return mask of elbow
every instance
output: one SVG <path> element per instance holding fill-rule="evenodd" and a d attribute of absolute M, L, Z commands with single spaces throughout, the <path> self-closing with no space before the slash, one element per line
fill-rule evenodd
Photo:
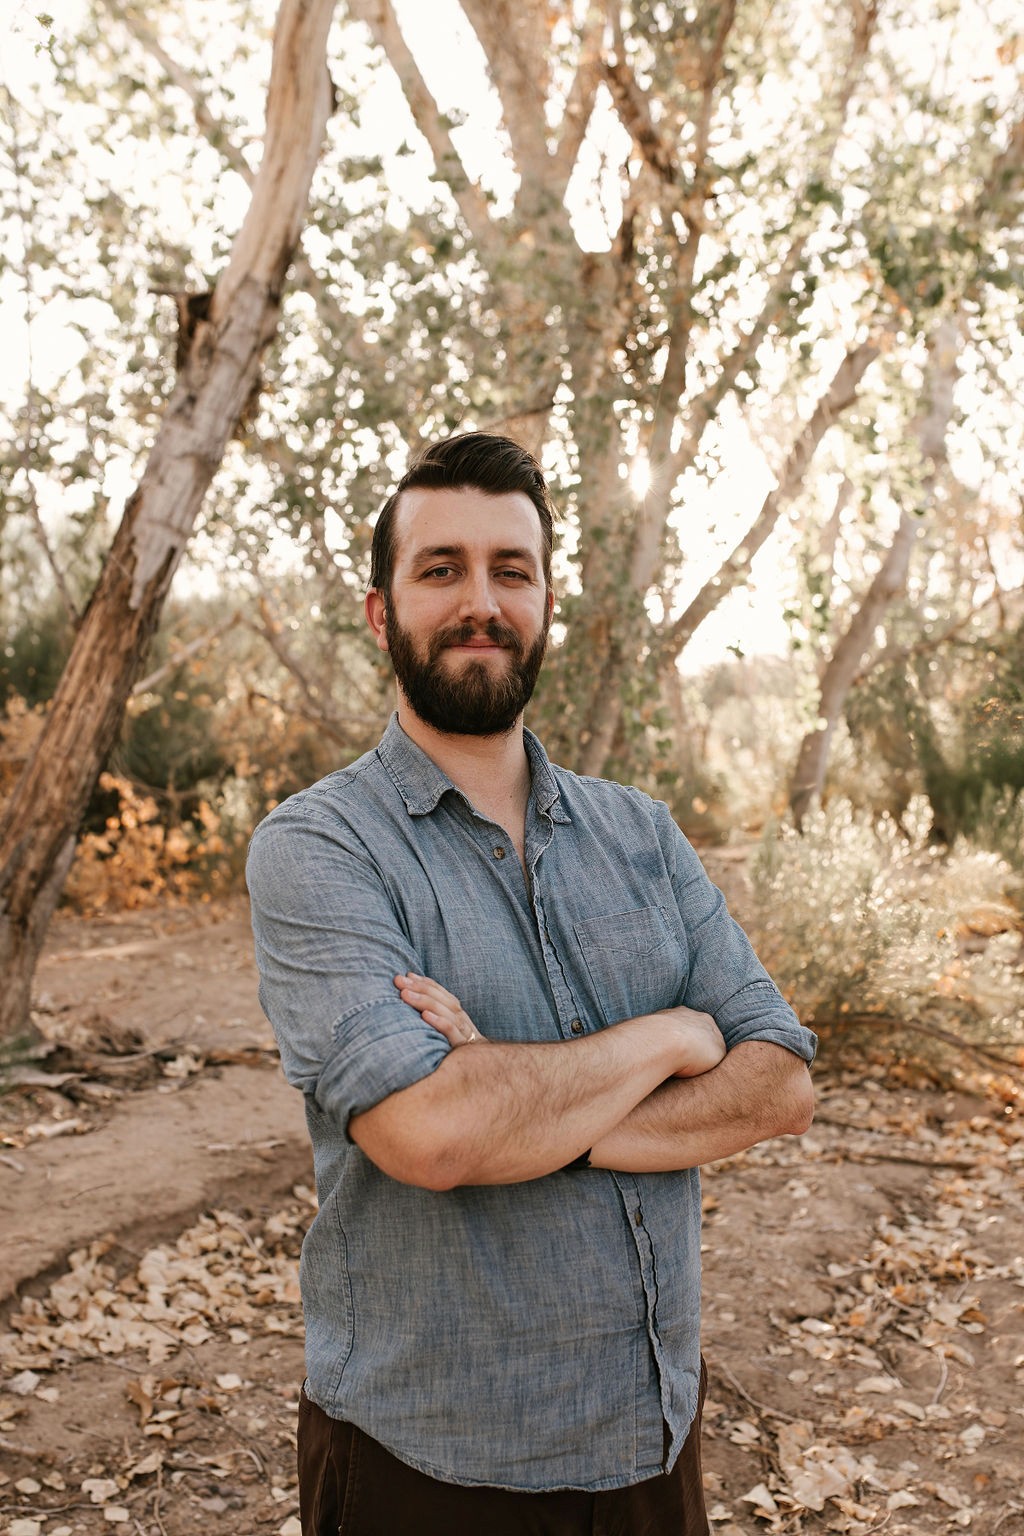
<path fill-rule="evenodd" d="M 802 1135 L 809 1129 L 813 1121 L 815 1104 L 813 1084 L 810 1073 L 802 1062 L 800 1067 L 793 1075 L 787 1091 L 783 1098 L 783 1123 L 780 1128 L 781 1134 L 794 1135 Z"/>
<path fill-rule="evenodd" d="M 370 1112 L 352 1118 L 349 1124 L 351 1137 L 364 1154 L 381 1172 L 398 1182 L 432 1192 L 442 1193 L 450 1191 L 466 1180 L 457 1146 L 448 1138 L 434 1136 L 427 1127 L 404 1124 L 399 1126 Z"/>
<path fill-rule="evenodd" d="M 400 1181 L 434 1193 L 447 1193 L 467 1181 L 455 1157 L 448 1149 L 439 1148 L 431 1152 L 419 1154 L 412 1158 L 404 1169 L 390 1174 Z"/>

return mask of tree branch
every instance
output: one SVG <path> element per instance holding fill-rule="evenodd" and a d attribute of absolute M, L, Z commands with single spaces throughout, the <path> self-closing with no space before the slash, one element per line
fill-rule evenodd
<path fill-rule="evenodd" d="M 268 594 L 264 590 L 257 600 L 262 623 L 257 625 L 250 620 L 246 621 L 251 629 L 264 639 L 281 665 L 297 683 L 311 710 L 325 720 L 337 722 L 339 717 L 334 709 L 329 689 L 322 687 L 309 676 L 306 669 L 284 638 L 284 627 L 273 610 Z M 373 702 L 356 682 L 350 678 L 350 685 L 369 708 L 373 709 Z"/>
<path fill-rule="evenodd" d="M 743 369 L 749 365 L 782 309 L 782 304 L 801 265 L 814 223 L 810 221 L 792 240 L 753 325 L 726 357 L 715 380 L 688 406 L 689 426 L 679 447 L 667 462 L 663 478 L 669 490 L 694 461 L 706 426 L 712 420 Z M 854 25 L 849 55 L 833 108 L 822 112 L 823 119 L 830 124 L 821 151 L 807 173 L 796 204 L 799 209 L 809 206 L 809 190 L 814 182 L 824 181 L 830 170 L 877 23 L 877 3 L 864 4 L 861 0 L 853 0 Z"/>
<path fill-rule="evenodd" d="M 593 111 L 598 86 L 603 76 L 602 43 L 605 22 L 599 8 L 595 5 L 588 14 L 581 33 L 577 65 L 567 97 L 556 149 L 552 157 L 551 174 L 552 195 L 562 204 L 585 137 Z"/>
<path fill-rule="evenodd" d="M 722 0 L 716 17 L 717 25 L 709 47 L 703 51 L 700 68 L 701 99 L 695 120 L 692 183 L 678 208 L 687 223 L 687 236 L 682 245 L 674 291 L 669 310 L 668 353 L 648 435 L 648 457 L 655 467 L 667 461 L 685 381 L 693 319 L 692 291 L 701 238 L 708 225 L 706 210 L 713 183 L 708 171 L 708 155 L 716 94 L 723 75 L 725 47 L 735 19 L 735 0 Z M 646 592 L 654 578 L 671 504 L 671 483 L 662 480 L 658 495 L 645 505 L 644 514 L 637 522 L 630 565 L 630 586 L 635 593 Z M 620 58 L 625 59 L 620 17 L 616 11 L 616 48 Z"/>
<path fill-rule="evenodd" d="M 646 94 L 638 82 L 627 57 L 621 15 L 617 4 L 612 9 L 614 56 L 605 60 L 603 72 L 622 122 L 642 158 L 663 188 L 667 213 L 678 212 L 684 220 L 690 235 L 699 237 L 708 227 L 706 205 L 711 189 L 706 167 L 716 90 L 722 76 L 725 44 L 735 19 L 735 0 L 723 0 L 717 15 L 717 26 L 710 48 L 702 52 L 700 68 L 700 105 L 694 121 L 695 137 L 689 180 L 669 143 L 654 122 Z"/>
<path fill-rule="evenodd" d="M 855 402 L 862 377 L 879 353 L 879 347 L 873 343 L 864 343 L 848 351 L 808 421 L 791 447 L 776 487 L 765 499 L 754 523 L 687 607 L 663 634 L 661 644 L 663 655 L 677 655 L 720 602 L 746 578 L 755 555 L 771 534 L 784 508 L 799 489 L 822 438 L 841 413 Z"/>
<path fill-rule="evenodd" d="M 903 646 L 884 646 L 865 661 L 852 680 L 851 688 L 861 686 L 878 667 L 905 660 L 940 649 L 961 634 L 986 608 L 995 605 L 1001 613 L 1004 591 L 998 587 L 958 619 L 936 634 Z"/>
<path fill-rule="evenodd" d="M 237 625 L 242 619 L 241 613 L 237 611 L 170 655 L 166 661 L 134 685 L 128 697 L 136 698 L 152 691 L 158 684 L 178 670 L 186 661 L 208 650 L 225 634 Z"/>
<path fill-rule="evenodd" d="M 1009 215 L 1003 204 L 1008 195 L 1020 191 L 1024 178 L 1024 114 L 1011 127 L 1007 144 L 994 160 L 975 204 L 975 215 L 979 222 L 990 214 L 995 214 L 1000 224 L 1004 225 L 1009 222 Z"/>
<path fill-rule="evenodd" d="M 503 117 L 520 177 L 520 211 L 524 194 L 534 194 L 548 182 L 549 159 L 545 113 L 549 74 L 546 28 L 541 6 L 516 0 L 461 0 L 462 8 L 472 26 L 487 59 L 490 76 L 501 103 Z"/>
<path fill-rule="evenodd" d="M 127 29 L 160 66 L 170 82 L 184 93 L 192 103 L 196 123 L 205 137 L 222 156 L 227 164 L 251 187 L 254 180 L 254 173 L 223 122 L 212 111 L 204 94 L 190 72 L 165 50 L 154 29 L 146 21 L 135 6 L 127 6 L 116 0 L 100 0 L 100 4 Z"/>
<path fill-rule="evenodd" d="M 390 0 L 349 0 L 348 8 L 351 15 L 365 23 L 396 73 L 416 125 L 431 149 L 437 174 L 450 189 L 471 235 L 482 251 L 492 250 L 494 230 L 485 196 L 479 187 L 471 181 L 454 145 L 444 120 L 401 31 Z"/>
<path fill-rule="evenodd" d="M 315 726 L 342 748 L 351 749 L 354 739 L 358 742 L 361 733 L 366 732 L 379 736 L 386 722 L 382 717 L 336 716 L 327 717 L 320 709 L 307 709 L 295 704 L 291 704 L 257 689 L 250 688 L 247 692 L 248 701 L 258 700 L 266 703 L 294 718 L 301 719 Z"/>
<path fill-rule="evenodd" d="M 935 1025 L 884 1015 L 868 1014 L 852 1014 L 815 1021 L 817 1027 L 823 1029 L 847 1030 L 853 1028 L 888 1029 L 898 1033 L 907 1032 L 919 1034 L 938 1041 L 964 1053 L 972 1055 L 987 1064 L 996 1065 L 1017 1075 L 1024 1075 L 1021 1062 L 1005 1056 L 985 1043 L 974 1043 L 954 1032 Z"/>

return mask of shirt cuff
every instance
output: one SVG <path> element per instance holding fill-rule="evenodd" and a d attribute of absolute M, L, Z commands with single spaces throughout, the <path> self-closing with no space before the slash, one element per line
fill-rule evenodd
<path fill-rule="evenodd" d="M 779 1045 L 789 1050 L 810 1064 L 815 1058 L 818 1040 L 814 1033 L 799 1023 L 796 1015 L 770 980 L 754 980 L 728 999 L 715 1013 L 715 1020 L 730 1050 L 738 1044 L 751 1040 L 756 1040 Z"/>
<path fill-rule="evenodd" d="M 315 1094 L 319 1107 L 343 1128 L 347 1140 L 352 1141 L 347 1125 L 352 1116 L 365 1112 L 393 1094 L 432 1074 L 451 1050 L 445 1038 L 422 1021 L 416 1011 L 397 1000 L 383 997 L 369 1000 L 340 1019 L 334 1024 L 332 1049 L 321 1068 Z"/>

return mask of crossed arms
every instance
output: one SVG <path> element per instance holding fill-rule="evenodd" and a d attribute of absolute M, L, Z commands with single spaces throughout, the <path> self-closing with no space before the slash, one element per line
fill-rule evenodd
<path fill-rule="evenodd" d="M 578 1040 L 537 1044 L 509 1044 L 484 1040 L 452 994 L 429 979 L 407 974 L 394 978 L 401 997 L 454 1047 L 434 1072 L 350 1119 L 350 1136 L 376 1165 L 397 1180 L 437 1191 L 462 1185 L 514 1183 L 543 1176 L 566 1166 L 589 1147 L 593 1166 L 632 1172 L 676 1171 L 727 1156 L 775 1135 L 803 1133 L 812 1121 L 813 1093 L 806 1063 L 787 1048 L 763 1041 L 744 1041 L 729 1051 L 711 1015 L 680 1006 L 625 1021 Z"/>

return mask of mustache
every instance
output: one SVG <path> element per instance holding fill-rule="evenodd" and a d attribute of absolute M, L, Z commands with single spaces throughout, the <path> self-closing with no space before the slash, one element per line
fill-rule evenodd
<path fill-rule="evenodd" d="M 431 639 L 429 648 L 431 659 L 436 660 L 443 650 L 450 646 L 464 645 L 483 635 L 493 643 L 511 651 L 516 655 L 521 653 L 522 647 L 518 633 L 511 627 L 493 618 L 481 628 L 471 623 L 449 626 L 437 632 Z"/>

